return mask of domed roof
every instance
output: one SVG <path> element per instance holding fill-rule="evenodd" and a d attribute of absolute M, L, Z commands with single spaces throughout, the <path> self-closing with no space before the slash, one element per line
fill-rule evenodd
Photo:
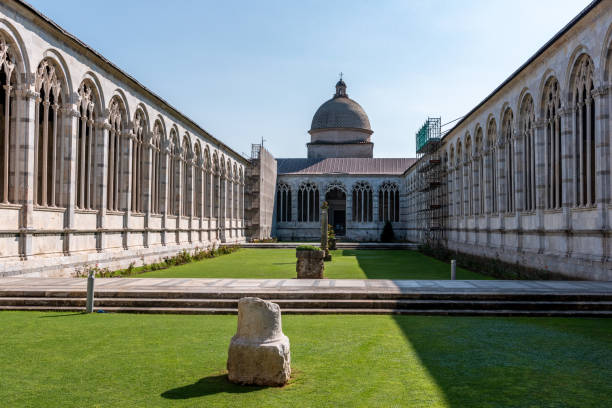
<path fill-rule="evenodd" d="M 311 126 L 311 131 L 320 129 L 341 128 L 360 129 L 372 132 L 368 116 L 360 105 L 355 101 L 349 98 L 346 92 L 346 84 L 341 79 L 336 85 L 336 93 L 333 98 L 322 104 L 316 112 L 313 118 Z"/>

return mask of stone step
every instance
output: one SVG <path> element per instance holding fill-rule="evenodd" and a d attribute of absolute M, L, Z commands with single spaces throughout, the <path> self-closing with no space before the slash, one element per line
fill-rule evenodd
<path fill-rule="evenodd" d="M 309 308 L 305 309 L 286 309 L 281 312 L 285 314 L 349 314 L 372 315 L 434 315 L 457 316 L 514 316 L 537 317 L 612 317 L 612 311 L 586 310 L 562 310 L 513 310 L 509 309 L 493 310 L 463 309 L 459 310 L 449 309 L 425 309 L 421 310 L 401 309 L 338 309 L 328 308 L 324 309 Z M 237 310 L 233 308 L 178 308 L 156 307 L 141 308 L 125 307 L 109 307 L 102 309 L 103 312 L 120 313 L 155 314 L 236 314 Z M 82 312 L 82 308 L 62 306 L 0 306 L 0 311 L 4 310 L 40 311 L 75 312 Z M 100 310 L 96 308 L 97 313 Z"/>
<path fill-rule="evenodd" d="M 320 288 L 316 290 L 282 291 L 272 290 L 268 292 L 264 290 L 252 291 L 215 291 L 210 289 L 201 291 L 173 291 L 143 290 L 137 291 L 113 290 L 109 289 L 95 292 L 95 298 L 148 299 L 186 299 L 190 300 L 199 299 L 228 299 L 236 301 L 243 297 L 251 296 L 269 300 L 401 300 L 433 300 L 440 301 L 444 300 L 519 301 L 530 301 L 534 302 L 545 301 L 605 301 L 612 302 L 612 292 L 590 293 L 566 293 L 562 292 L 548 293 L 502 292 L 497 293 L 485 292 L 442 292 L 436 291 L 426 292 L 422 291 L 401 293 L 380 291 L 374 292 L 359 292 L 336 289 Z M 84 299 L 86 295 L 85 290 L 0 290 L 0 299 L 7 298 L 71 298 Z"/>
<path fill-rule="evenodd" d="M 468 300 L 351 300 L 323 299 L 270 299 L 280 306 L 282 310 L 291 309 L 404 309 L 419 310 L 435 308 L 439 309 L 458 310 L 462 309 L 495 310 L 589 310 L 612 311 L 612 301 L 546 301 Z M 141 308 L 215 308 L 224 309 L 237 307 L 238 299 L 172 299 L 140 298 L 96 298 L 94 307 L 101 308 L 118 307 Z M 5 297 L 0 299 L 0 306 L 38 306 L 61 307 L 85 307 L 85 298 L 28 297 Z"/>

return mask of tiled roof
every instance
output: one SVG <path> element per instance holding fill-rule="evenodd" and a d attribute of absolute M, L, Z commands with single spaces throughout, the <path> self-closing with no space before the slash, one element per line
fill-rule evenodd
<path fill-rule="evenodd" d="M 367 175 L 401 175 L 417 160 L 414 158 L 328 158 L 324 159 L 312 158 L 281 158 L 277 160 L 277 174 L 344 174 Z"/>

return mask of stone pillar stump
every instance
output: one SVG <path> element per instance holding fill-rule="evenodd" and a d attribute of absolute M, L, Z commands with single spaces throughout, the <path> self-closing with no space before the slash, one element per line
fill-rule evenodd
<path fill-rule="evenodd" d="M 243 385 L 280 386 L 284 385 L 288 382 L 291 373 L 290 362 L 290 348 L 289 339 L 282 333 L 281 314 L 280 308 L 277 304 L 254 297 L 246 297 L 239 300 L 238 307 L 238 326 L 236 334 L 232 337 L 229 348 L 227 364 L 229 381 Z"/>
<path fill-rule="evenodd" d="M 298 250 L 296 252 L 297 261 L 296 270 L 298 279 L 323 279 L 324 275 L 324 262 L 325 252 L 321 250 Z"/>

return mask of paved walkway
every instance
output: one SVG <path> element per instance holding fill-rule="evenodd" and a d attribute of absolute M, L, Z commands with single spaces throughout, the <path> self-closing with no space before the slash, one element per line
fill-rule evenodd
<path fill-rule="evenodd" d="M 523 281 L 483 280 L 378 280 L 374 279 L 364 280 L 342 279 L 305 280 L 289 279 L 207 279 L 149 278 L 97 278 L 96 283 L 96 292 L 174 292 L 197 293 L 272 293 L 292 292 L 313 293 L 408 293 L 509 294 L 612 294 L 612 282 L 576 281 Z M 86 278 L 14 278 L 0 278 L 0 296 L 18 292 L 38 291 L 61 292 L 80 292 L 86 290 Z"/>

